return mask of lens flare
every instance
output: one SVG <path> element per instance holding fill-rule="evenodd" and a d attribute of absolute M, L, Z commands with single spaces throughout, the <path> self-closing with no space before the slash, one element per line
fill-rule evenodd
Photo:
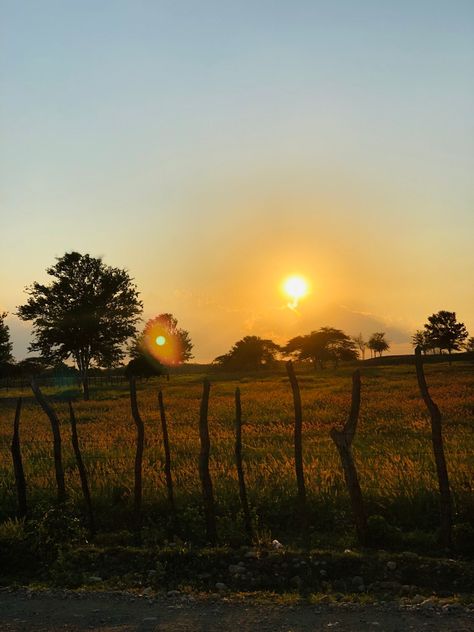
<path fill-rule="evenodd" d="M 167 366 L 177 365 L 182 362 L 182 345 L 179 336 L 174 332 L 170 330 L 169 321 L 165 318 L 158 317 L 148 322 L 141 340 L 141 346 L 142 350 L 151 360 L 155 360 Z"/>
<path fill-rule="evenodd" d="M 287 278 L 283 283 L 283 291 L 291 300 L 287 305 L 290 309 L 295 310 L 298 306 L 300 300 L 308 294 L 309 289 L 307 281 L 303 277 L 296 275 Z"/>

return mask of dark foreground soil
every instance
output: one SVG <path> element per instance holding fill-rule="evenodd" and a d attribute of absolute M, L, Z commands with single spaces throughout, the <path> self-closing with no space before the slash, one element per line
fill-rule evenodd
<path fill-rule="evenodd" d="M 0 594 L 0 632 L 77 632 L 87 630 L 100 630 L 104 632 L 243 632 L 257 630 L 261 632 L 333 631 L 338 632 L 358 632 L 376 630 L 383 632 L 425 631 L 434 632 L 472 632 L 474 628 L 474 613 L 458 605 L 399 605 L 395 603 L 362 606 L 357 604 L 313 605 L 306 603 L 291 605 L 224 598 L 212 600 L 189 596 L 163 597 L 152 599 L 121 594 L 14 591 L 3 590 Z"/>

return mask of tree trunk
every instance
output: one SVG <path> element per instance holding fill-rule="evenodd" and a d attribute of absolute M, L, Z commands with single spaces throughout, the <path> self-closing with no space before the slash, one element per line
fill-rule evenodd
<path fill-rule="evenodd" d="M 358 539 L 361 545 L 367 544 L 367 521 L 365 507 L 352 452 L 352 444 L 357 427 L 360 407 L 360 394 L 361 390 L 360 373 L 358 370 L 354 372 L 352 382 L 352 395 L 351 408 L 348 419 L 342 431 L 333 428 L 330 433 L 339 453 L 344 473 L 347 488 L 349 493 Z"/>
<path fill-rule="evenodd" d="M 173 485 L 171 469 L 171 461 L 167 422 L 162 393 L 161 389 L 158 394 L 158 400 L 160 415 L 162 429 L 163 443 L 165 458 L 164 470 L 165 474 L 167 490 L 167 495 L 168 503 L 174 525 L 176 517 L 174 498 Z"/>
<path fill-rule="evenodd" d="M 23 467 L 21 453 L 19 428 L 21 411 L 22 399 L 18 397 L 14 421 L 13 440 L 12 438 L 11 450 L 13 462 L 18 501 L 18 516 L 21 518 L 26 518 L 27 514 L 26 484 Z"/>
<path fill-rule="evenodd" d="M 301 398 L 299 386 L 294 370 L 293 364 L 291 360 L 286 363 L 286 367 L 293 395 L 295 419 L 294 428 L 294 446 L 295 468 L 297 487 L 297 495 L 299 519 L 304 542 L 308 544 L 308 525 L 304 471 L 302 448 L 302 411 Z"/>
<path fill-rule="evenodd" d="M 210 385 L 209 381 L 205 379 L 203 385 L 203 392 L 200 410 L 200 421 L 199 425 L 200 441 L 201 446 L 199 462 L 199 468 L 202 490 L 207 539 L 214 546 L 217 541 L 217 534 L 215 518 L 215 512 L 212 481 L 210 476 L 209 467 L 209 463 L 210 443 L 208 425 L 208 405 L 209 401 Z"/>
<path fill-rule="evenodd" d="M 442 418 L 438 407 L 432 399 L 429 393 L 424 372 L 420 347 L 415 348 L 415 362 L 417 379 L 421 395 L 429 412 L 431 420 L 432 442 L 435 461 L 436 465 L 440 498 L 441 530 L 441 541 L 443 545 L 449 548 L 452 543 L 452 501 L 448 474 L 444 451 L 444 447 L 442 433 Z"/>
<path fill-rule="evenodd" d="M 83 397 L 84 401 L 89 401 L 90 397 L 89 385 L 89 381 L 87 372 L 83 372 L 81 379 L 82 383 L 82 385 Z"/>
<path fill-rule="evenodd" d="M 235 456 L 239 485 L 239 492 L 242 508 L 245 528 L 249 542 L 252 542 L 253 538 L 253 533 L 252 524 L 248 501 L 243 468 L 242 451 L 242 424 L 241 403 L 240 390 L 237 386 L 235 393 L 235 406 L 236 410 L 235 425 Z"/>
<path fill-rule="evenodd" d="M 130 394 L 132 415 L 137 429 L 137 442 L 134 471 L 134 521 L 137 534 L 139 539 L 142 523 L 142 465 L 144 446 L 144 425 L 138 409 L 135 377 L 130 378 Z"/>
<path fill-rule="evenodd" d="M 36 399 L 48 417 L 50 421 L 53 437 L 53 449 L 57 489 L 57 500 L 61 503 L 66 500 L 66 493 L 64 476 L 64 472 L 62 464 L 62 460 L 61 441 L 59 420 L 53 408 L 46 400 L 39 387 L 33 379 L 31 382 L 31 387 Z"/>
<path fill-rule="evenodd" d="M 71 400 L 69 402 L 69 407 L 71 427 L 71 436 L 72 444 L 75 456 L 80 478 L 82 490 L 89 518 L 89 529 L 92 536 L 95 534 L 95 524 L 93 510 L 86 469 L 84 465 L 80 449 L 77 431 L 77 424 Z"/>

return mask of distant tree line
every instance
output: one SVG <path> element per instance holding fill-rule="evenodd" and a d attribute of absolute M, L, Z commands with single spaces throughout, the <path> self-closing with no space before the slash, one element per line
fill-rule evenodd
<path fill-rule="evenodd" d="M 165 375 L 170 365 L 178 365 L 191 359 L 193 346 L 189 333 L 178 326 L 178 320 L 170 313 L 163 313 L 149 320 L 140 334 L 138 328 L 143 308 L 137 288 L 126 270 L 107 266 L 101 259 L 71 251 L 56 259 L 56 264 L 45 270 L 51 279 L 49 284 L 35 282 L 26 289 L 28 301 L 17 308 L 17 317 L 32 322 L 34 339 L 28 350 L 40 355 L 14 363 L 9 329 L 5 322 L 6 313 L 0 313 L 0 376 L 28 378 L 39 374 L 76 375 L 81 381 L 85 400 L 89 398 L 89 377 L 92 371 L 103 369 L 111 371 L 119 367 L 128 354 L 131 358 L 126 370 L 127 377 Z M 310 363 L 318 370 L 330 365 L 336 367 L 342 362 L 364 359 L 367 348 L 373 358 L 380 356 L 390 348 L 385 332 L 375 332 L 366 341 L 361 334 L 353 338 L 339 329 L 327 326 L 290 339 L 284 346 L 257 336 L 247 336 L 235 343 L 227 353 L 216 358 L 213 364 L 226 370 L 257 370 L 263 367 L 269 368 L 284 357 Z M 457 321 L 455 313 L 443 310 L 429 317 L 423 329 L 414 334 L 412 342 L 425 353 L 438 349 L 440 353 L 474 349 L 474 338 L 470 338 L 464 324 Z M 67 365 L 72 360 L 74 367 Z"/>

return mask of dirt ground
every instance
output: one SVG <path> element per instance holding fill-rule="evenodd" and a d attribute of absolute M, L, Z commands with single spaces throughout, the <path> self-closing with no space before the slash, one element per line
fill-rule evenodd
<path fill-rule="evenodd" d="M 312 605 L 308 604 L 284 605 L 251 601 L 239 601 L 220 598 L 212 601 L 189 597 L 182 597 L 149 599 L 124 595 L 108 594 L 41 593 L 24 591 L 1 591 L 0 596 L 0 632 L 78 632 L 94 630 L 105 632 L 236 632 L 236 625 L 243 632 L 257 630 L 263 632 L 286 632 L 313 631 L 358 632 L 376 630 L 383 632 L 423 631 L 430 632 L 472 632 L 474 628 L 474 613 L 467 612 L 461 607 L 445 609 L 436 607 L 399 606 L 395 604 L 382 604 L 375 606 Z"/>

